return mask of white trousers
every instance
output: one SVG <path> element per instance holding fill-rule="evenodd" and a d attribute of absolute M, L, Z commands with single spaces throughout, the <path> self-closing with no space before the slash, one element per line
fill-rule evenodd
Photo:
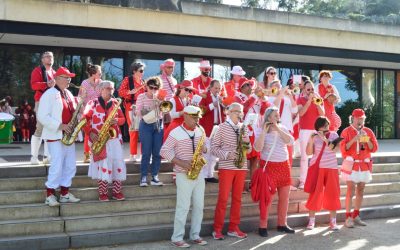
<path fill-rule="evenodd" d="M 207 161 L 206 165 L 202 168 L 201 172 L 201 176 L 204 178 L 212 178 L 214 174 L 216 163 L 217 165 L 218 159 L 218 158 L 211 154 L 211 149 L 210 151 L 211 145 L 211 143 L 208 137 L 206 140 L 207 153 L 203 155 L 206 161 Z"/>
<path fill-rule="evenodd" d="M 72 182 L 72 178 L 76 175 L 76 161 L 75 144 L 68 146 L 61 143 L 61 141 L 56 141 L 54 142 L 48 142 L 48 146 L 51 159 L 51 164 L 49 170 L 47 182 L 45 184 L 47 188 L 56 189 L 61 186 L 66 187 L 70 187 Z"/>
<path fill-rule="evenodd" d="M 301 156 L 300 165 L 300 183 L 304 184 L 307 176 L 308 166 L 308 157 L 306 153 L 306 149 L 308 141 L 314 130 L 310 130 L 300 129 L 299 137 L 300 149 Z"/>
<path fill-rule="evenodd" d="M 176 208 L 174 224 L 174 231 L 172 236 L 171 241 L 175 242 L 182 241 L 184 237 L 185 233 L 185 226 L 187 217 L 190 207 L 192 200 L 193 202 L 192 206 L 191 219 L 191 227 L 189 236 L 191 240 L 195 240 L 200 238 L 200 233 L 203 216 L 204 201 L 205 181 L 204 179 L 200 177 L 195 180 L 188 179 L 186 173 L 176 173 L 176 183 L 177 191 L 176 204 Z"/>

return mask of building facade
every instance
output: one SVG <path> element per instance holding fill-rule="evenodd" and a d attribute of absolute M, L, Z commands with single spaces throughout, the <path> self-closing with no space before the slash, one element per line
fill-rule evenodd
<path fill-rule="evenodd" d="M 261 80 L 266 67 L 275 66 L 283 83 L 293 74 L 306 74 L 316 82 L 319 71 L 325 69 L 333 71 L 332 83 L 339 89 L 342 101 L 337 110 L 345 126 L 351 110 L 357 107 L 365 108 L 369 117 L 368 125 L 373 128 L 379 138 L 392 139 L 400 137 L 400 103 L 398 99 L 400 88 L 400 27 L 280 12 L 183 1 L 171 1 L 174 7 L 165 11 L 76 2 L 48 0 L 0 0 L 0 96 L 13 95 L 16 104 L 25 100 L 32 101 L 33 95 L 29 85 L 30 72 L 40 62 L 40 53 L 49 50 L 55 53 L 55 68 L 64 65 L 77 74 L 73 81 L 78 86 L 85 78 L 85 65 L 89 62 L 103 65 L 103 78 L 115 81 L 118 86 L 124 76 L 131 72 L 130 66 L 133 61 L 140 60 L 146 64 L 145 77 L 159 74 L 161 61 L 172 57 L 177 63 L 175 73 L 176 79 L 192 78 L 199 74 L 198 63 L 201 59 L 209 59 L 213 67 L 213 77 L 222 81 L 229 79 L 230 68 L 234 65 L 241 65 L 247 73 L 246 77 L 255 77 Z"/>

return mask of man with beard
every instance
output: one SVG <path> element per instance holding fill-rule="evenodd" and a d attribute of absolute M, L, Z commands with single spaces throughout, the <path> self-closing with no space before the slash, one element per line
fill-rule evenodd
<path fill-rule="evenodd" d="M 210 61 L 206 60 L 202 60 L 201 62 L 200 60 L 200 66 L 199 66 L 201 74 L 197 77 L 192 79 L 192 82 L 195 89 L 197 93 L 195 94 L 199 94 L 204 99 L 206 95 L 205 91 L 206 92 L 212 80 L 211 76 L 210 78 L 211 68 Z"/>

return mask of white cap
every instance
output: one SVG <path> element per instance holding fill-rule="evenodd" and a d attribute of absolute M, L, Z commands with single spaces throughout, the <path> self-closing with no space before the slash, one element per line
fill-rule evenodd
<path fill-rule="evenodd" d="M 246 73 L 242 68 L 241 66 L 233 66 L 232 70 L 230 72 L 231 74 L 236 75 L 244 76 Z"/>
<path fill-rule="evenodd" d="M 184 107 L 184 113 L 188 114 L 192 116 L 196 116 L 200 118 L 202 117 L 201 113 L 201 109 L 198 107 L 191 105 Z"/>
<path fill-rule="evenodd" d="M 211 68 L 210 61 L 208 60 L 202 60 L 201 62 L 200 60 L 200 64 L 199 68 Z"/>

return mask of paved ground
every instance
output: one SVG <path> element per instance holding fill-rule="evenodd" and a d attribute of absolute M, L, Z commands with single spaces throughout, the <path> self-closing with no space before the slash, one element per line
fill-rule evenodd
<path fill-rule="evenodd" d="M 191 249 L 243 249 L 259 250 L 263 249 L 296 250 L 322 249 L 327 250 L 331 249 L 344 250 L 369 249 L 383 250 L 384 249 L 400 249 L 400 218 L 388 218 L 384 219 L 367 220 L 369 226 L 350 229 L 340 226 L 340 230 L 336 232 L 329 231 L 326 225 L 321 225 L 313 230 L 309 231 L 302 228 L 297 228 L 295 235 L 285 235 L 273 230 L 269 230 L 269 238 L 262 238 L 254 232 L 250 233 L 248 239 L 239 240 L 229 237 L 222 241 L 218 241 L 214 240 L 210 237 L 203 237 L 208 241 L 208 245 L 204 247 L 196 246 L 191 247 Z M 119 250 L 144 250 L 155 249 L 159 250 L 178 249 L 170 245 L 169 241 L 160 241 L 162 242 L 133 244 L 116 246 L 93 248 L 86 248 L 86 250 L 104 250 L 108 249 Z"/>

